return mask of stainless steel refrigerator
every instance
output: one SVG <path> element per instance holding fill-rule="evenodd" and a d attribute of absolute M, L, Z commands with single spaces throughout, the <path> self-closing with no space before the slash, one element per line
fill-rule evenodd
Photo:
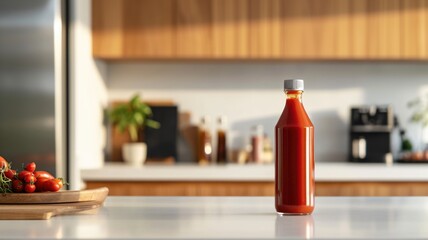
<path fill-rule="evenodd" d="M 67 86 L 66 67 L 66 22 L 65 1 L 57 0 L 0 0 L 0 154 L 13 164 L 13 168 L 21 168 L 22 164 L 33 161 L 37 163 L 37 168 L 49 171 L 63 177 L 67 178 L 67 97 L 66 90 Z"/>

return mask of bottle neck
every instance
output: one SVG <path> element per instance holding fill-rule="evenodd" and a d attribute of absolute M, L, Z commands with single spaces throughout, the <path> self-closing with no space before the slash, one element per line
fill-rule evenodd
<path fill-rule="evenodd" d="M 218 131 L 224 131 L 222 132 L 226 131 L 227 126 L 226 122 L 226 118 L 224 117 L 220 117 L 217 122 L 218 124 Z"/>
<path fill-rule="evenodd" d="M 286 90 L 285 93 L 286 95 L 286 99 L 289 100 L 295 99 L 299 101 L 300 102 L 302 102 L 302 97 L 303 91 L 299 90 L 301 91 L 291 90 Z"/>

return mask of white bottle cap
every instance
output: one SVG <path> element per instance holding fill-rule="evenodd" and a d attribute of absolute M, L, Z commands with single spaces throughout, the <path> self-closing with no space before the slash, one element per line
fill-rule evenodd
<path fill-rule="evenodd" d="M 300 79 L 287 79 L 289 80 L 284 80 L 284 90 L 292 90 L 303 91 L 304 89 L 304 80 Z"/>

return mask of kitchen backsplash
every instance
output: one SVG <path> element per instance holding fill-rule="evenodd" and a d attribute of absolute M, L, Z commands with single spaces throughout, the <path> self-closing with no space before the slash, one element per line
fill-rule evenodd
<path fill-rule="evenodd" d="M 407 102 L 419 95 L 428 92 L 428 68 L 425 63 L 413 62 L 400 63 L 396 62 L 333 62 L 311 63 L 257 62 L 195 62 L 189 61 L 180 63 L 174 62 L 108 63 L 106 78 L 109 100 L 125 100 L 136 92 L 140 92 L 144 99 L 171 99 L 177 103 L 181 111 L 191 111 L 194 124 L 198 122 L 201 116 L 207 115 L 214 119 L 221 115 L 228 116 L 232 148 L 242 147 L 249 136 L 251 125 L 262 124 L 267 134 L 273 139 L 273 128 L 284 106 L 285 97 L 282 91 L 282 80 L 290 78 L 305 78 L 305 106 L 315 125 L 316 147 L 315 146 L 316 161 L 346 161 L 348 149 L 348 127 L 350 106 L 365 104 L 391 104 L 401 123 L 408 128 L 411 139 L 416 141 L 420 138 L 409 121 L 410 112 L 407 107 Z"/>

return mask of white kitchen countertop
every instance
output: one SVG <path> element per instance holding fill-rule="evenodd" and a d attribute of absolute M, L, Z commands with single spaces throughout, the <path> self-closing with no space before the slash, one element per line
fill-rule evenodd
<path fill-rule="evenodd" d="M 108 197 L 104 207 L 95 215 L 75 215 L 54 217 L 50 220 L 12 221 L 0 221 L 0 239 L 50 239 L 54 238 L 79 239 L 154 239 L 158 238 L 165 239 L 266 239 L 283 238 L 344 239 L 348 238 L 359 239 L 391 239 L 395 238 L 404 239 L 426 238 L 428 234 L 428 197 L 317 197 L 315 210 L 313 215 L 301 216 L 279 216 L 274 212 L 274 197 Z"/>
<path fill-rule="evenodd" d="M 209 166 L 187 165 L 158 166 L 154 165 L 149 165 L 141 167 L 134 167 L 122 164 L 112 164 L 110 163 L 99 169 L 90 169 L 81 171 L 81 176 L 84 181 L 274 181 L 274 165 L 214 165 Z M 389 166 L 382 164 L 344 163 L 316 163 L 315 172 L 315 177 L 317 181 L 428 181 L 428 165 L 422 164 L 396 164 Z"/>

